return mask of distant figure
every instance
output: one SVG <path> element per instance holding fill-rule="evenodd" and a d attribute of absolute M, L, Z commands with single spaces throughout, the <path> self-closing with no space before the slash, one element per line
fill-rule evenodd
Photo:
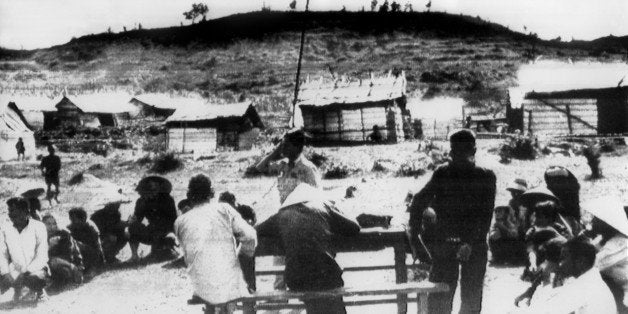
<path fill-rule="evenodd" d="M 466 115 L 465 121 L 464 128 L 470 129 L 471 127 L 472 122 L 472 118 L 469 114 L 467 117 Z"/>
<path fill-rule="evenodd" d="M 399 4 L 395 1 L 393 1 L 391 5 L 391 12 L 399 12 L 401 7 L 400 4 Z"/>
<path fill-rule="evenodd" d="M 227 204 L 211 201 L 214 194 L 209 178 L 203 175 L 197 175 L 190 179 L 187 194 L 188 205 L 191 209 L 177 218 L 174 224 L 175 233 L 181 244 L 190 279 L 194 290 L 194 297 L 189 302 L 199 298 L 211 305 L 206 308 L 206 313 L 215 313 L 216 308 L 228 311 L 231 302 L 248 294 L 247 287 L 238 260 L 238 254 L 254 256 L 257 239 L 255 231 L 250 225 L 243 220 L 236 210 Z M 236 247 L 236 240 L 240 245 Z"/>
<path fill-rule="evenodd" d="M 8 213 L 11 224 L 5 224 L 0 230 L 0 294 L 4 294 L 10 287 L 15 289 L 13 300 L 17 302 L 21 300 L 23 287 L 27 287 L 36 295 L 37 301 L 44 301 L 48 299 L 45 288 L 50 277 L 48 265 L 48 240 L 46 227 L 42 222 L 31 219 L 29 214 L 28 203 L 23 198 L 12 198 L 7 201 Z"/>
<path fill-rule="evenodd" d="M 290 2 L 289 6 L 291 10 L 295 10 L 296 8 L 296 4 L 297 4 L 296 0 L 292 0 L 294 1 Z"/>
<path fill-rule="evenodd" d="M 259 236 L 276 237 L 284 248 L 286 257 L 285 280 L 289 289 L 296 291 L 305 291 L 333 289 L 343 287 L 342 270 L 334 259 L 335 253 L 331 244 L 332 235 L 354 236 L 359 233 L 360 227 L 357 222 L 344 216 L 336 207 L 322 196 L 320 190 L 309 185 L 302 183 L 293 190 L 277 213 L 256 227 Z M 323 313 L 336 314 L 346 313 L 342 297 L 328 297 L 304 300 L 307 314 L 314 314 Z"/>
<path fill-rule="evenodd" d="M 533 302 L 532 306 L 527 309 L 526 313 L 552 314 L 563 313 L 617 313 L 617 309 L 611 292 L 608 287 L 602 279 L 599 271 L 594 265 L 596 257 L 596 249 L 586 238 L 578 237 L 567 242 L 564 246 L 562 250 L 559 272 L 568 278 L 563 286 L 553 289 L 546 299 L 536 300 Z"/>
<path fill-rule="evenodd" d="M 175 245 L 174 236 L 170 237 L 174 230 L 174 222 L 177 218 L 177 214 L 174 200 L 170 195 L 172 187 L 170 182 L 162 177 L 154 176 L 142 179 L 138 184 L 136 191 L 140 194 L 140 198 L 136 202 L 134 213 L 128 220 L 129 239 L 132 255 L 131 259 L 134 261 L 139 261 L 138 249 L 140 243 L 151 245 L 151 251 L 150 256 L 157 259 L 174 257 L 175 253 L 173 250 Z M 148 221 L 148 225 L 143 224 L 144 217 Z"/>
<path fill-rule="evenodd" d="M 90 218 L 96 225 L 100 233 L 100 238 L 104 257 L 106 263 L 111 264 L 118 262 L 117 255 L 122 248 L 127 244 L 129 237 L 125 230 L 126 228 L 126 223 L 121 220 L 121 215 L 119 209 L 120 203 L 108 203 L 102 208 L 93 213 Z"/>
<path fill-rule="evenodd" d="M 378 2 L 377 0 L 372 0 L 371 3 L 371 12 L 374 12 L 377 6 Z"/>
<path fill-rule="evenodd" d="M 48 252 L 49 260 L 48 264 L 50 268 L 52 283 L 51 288 L 56 290 L 67 286 L 73 284 L 77 285 L 83 283 L 83 273 L 84 269 L 82 256 L 75 240 L 68 230 L 59 229 L 56 218 L 51 214 L 47 214 L 42 217 L 42 221 L 46 226 L 48 237 L 48 242 L 49 246 Z"/>
<path fill-rule="evenodd" d="M 48 156 L 43 157 L 40 166 L 43 175 L 47 186 L 46 196 L 48 201 L 51 206 L 52 204 L 52 198 L 59 203 L 58 197 L 59 193 L 59 172 L 61 168 L 61 161 L 59 157 L 55 155 L 55 149 L 53 145 L 48 145 L 47 149 L 49 154 Z M 55 190 L 54 195 L 51 190 L 51 185 L 55 185 Z"/>
<path fill-rule="evenodd" d="M 386 1 L 380 6 L 379 12 L 382 13 L 387 13 L 389 10 L 389 4 L 388 0 L 384 0 Z"/>
<path fill-rule="evenodd" d="M 377 125 L 373 125 L 372 132 L 368 135 L 367 139 L 372 142 L 376 143 L 380 143 L 383 141 L 383 137 L 379 129 L 379 126 Z"/>
<path fill-rule="evenodd" d="M 436 216 L 428 219 L 434 226 L 431 232 L 423 232 L 423 240 L 428 243 L 432 254 L 433 261 L 429 279 L 432 282 L 444 282 L 450 287 L 450 292 L 428 295 L 429 313 L 450 313 L 460 273 L 461 303 L 461 313 L 480 313 L 482 305 L 482 297 L 488 250 L 486 239 L 490 226 L 496 191 L 496 177 L 493 171 L 475 165 L 476 141 L 474 133 L 466 128 L 455 132 L 450 137 L 451 161 L 435 170 L 431 179 L 413 198 L 408 210 L 410 214 L 410 242 L 415 258 L 421 250 L 419 235 L 425 211 L 432 208 Z"/>
<path fill-rule="evenodd" d="M 87 278 L 93 278 L 104 265 L 105 260 L 100 239 L 100 235 L 97 227 L 92 222 L 87 220 L 87 213 L 82 207 L 76 207 L 69 210 L 70 223 L 67 227 L 73 237 L 77 242 L 81 254 L 83 258 L 83 262 L 85 267 L 85 274 Z"/>
<path fill-rule="evenodd" d="M 21 157 L 21 161 L 25 161 L 25 146 L 21 137 L 18 140 L 18 141 L 15 146 L 17 153 L 17 159 L 19 162 Z"/>

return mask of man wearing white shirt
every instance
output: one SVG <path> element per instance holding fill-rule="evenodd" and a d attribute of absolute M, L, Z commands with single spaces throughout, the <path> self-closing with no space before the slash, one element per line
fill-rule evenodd
<path fill-rule="evenodd" d="M 527 309 L 526 313 L 546 313 L 559 314 L 563 313 L 586 314 L 616 314 L 617 310 L 613 296 L 610 290 L 601 277 L 599 270 L 594 265 L 596 257 L 596 248 L 585 238 L 577 237 L 567 242 L 563 248 L 560 269 L 565 275 L 574 278 L 568 278 L 563 286 L 554 289 L 545 300 L 534 300 L 531 306 Z"/>
<path fill-rule="evenodd" d="M 30 219 L 28 204 L 23 198 L 12 198 L 7 201 L 9 216 L 12 224 L 5 224 L 0 231 L 0 294 L 11 288 L 15 288 L 14 301 L 20 301 L 22 290 L 25 286 L 36 295 L 37 301 L 48 299 L 44 289 L 49 280 L 48 259 L 48 244 L 46 227 L 42 222 Z"/>

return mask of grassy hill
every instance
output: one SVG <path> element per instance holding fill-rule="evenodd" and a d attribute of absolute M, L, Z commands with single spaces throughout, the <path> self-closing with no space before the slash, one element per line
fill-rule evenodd
<path fill-rule="evenodd" d="M 391 69 L 406 70 L 409 93 L 426 97 L 445 95 L 481 100 L 503 96 L 506 88 L 515 84 L 517 70 L 520 64 L 539 55 L 551 58 L 571 58 L 620 59 L 628 52 L 628 37 L 608 37 L 589 42 L 581 41 L 564 42 L 539 40 L 534 36 L 514 32 L 502 26 L 469 16 L 433 13 L 315 12 L 255 12 L 235 15 L 187 26 L 91 35 L 75 39 L 64 45 L 30 51 L 0 50 L 0 90 L 58 91 L 63 88 L 70 90 L 90 90 L 103 88 L 139 91 L 196 91 L 208 96 L 230 101 L 242 97 L 255 98 L 263 112 L 287 112 L 293 90 L 301 28 L 307 29 L 303 63 L 304 77 L 330 76 L 330 72 L 365 77 L 369 72 L 384 73 Z"/>

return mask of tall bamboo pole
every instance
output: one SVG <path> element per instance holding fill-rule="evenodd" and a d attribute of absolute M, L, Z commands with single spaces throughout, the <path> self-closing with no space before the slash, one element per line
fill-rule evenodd
<path fill-rule="evenodd" d="M 304 46 L 304 42 L 306 26 L 305 21 L 302 26 L 299 55 L 296 76 L 295 88 L 294 95 L 293 104 L 292 123 L 291 127 L 295 127 L 296 106 L 298 99 L 298 94 L 300 82 L 300 76 L 302 60 Z M 307 0 L 306 3 L 305 12 L 308 13 L 309 4 L 309 0 Z"/>

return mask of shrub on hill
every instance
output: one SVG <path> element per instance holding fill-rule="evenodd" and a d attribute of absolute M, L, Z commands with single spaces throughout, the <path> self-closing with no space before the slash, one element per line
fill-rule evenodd
<path fill-rule="evenodd" d="M 162 174 L 177 170 L 183 167 L 183 163 L 181 159 L 172 152 L 165 152 L 167 153 L 162 153 L 158 155 L 153 159 L 152 164 L 150 171 L 155 173 Z"/>

